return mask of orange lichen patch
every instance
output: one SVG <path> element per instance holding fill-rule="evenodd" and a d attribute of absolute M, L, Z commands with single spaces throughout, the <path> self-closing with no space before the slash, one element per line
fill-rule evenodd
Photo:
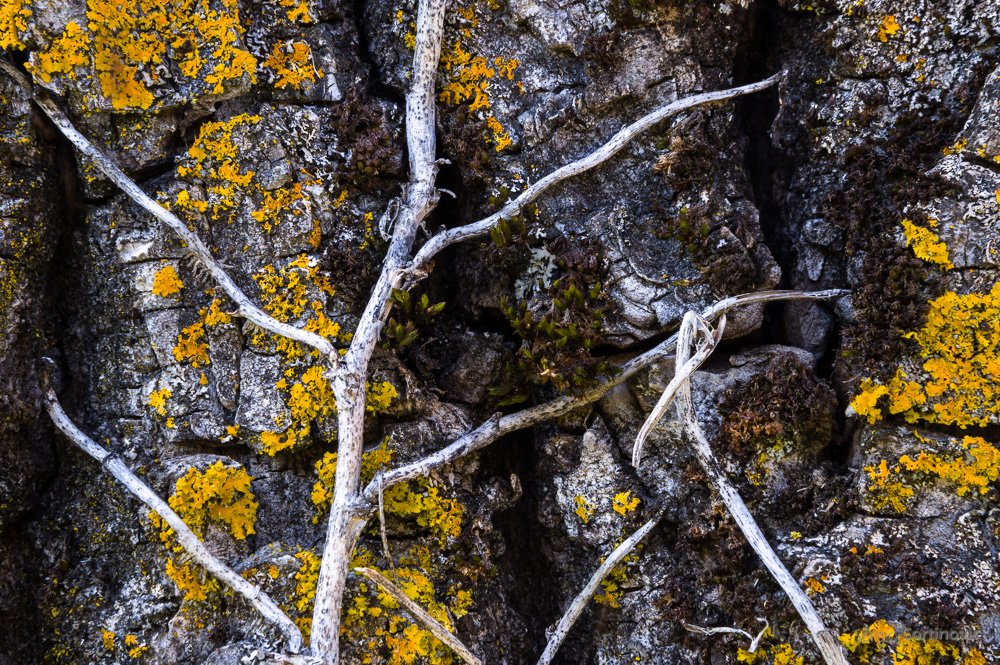
<path fill-rule="evenodd" d="M 803 581 L 803 584 L 806 588 L 809 595 L 819 594 L 825 592 L 825 587 L 820 580 L 814 577 L 810 577 Z"/>
<path fill-rule="evenodd" d="M 631 491 L 617 494 L 613 497 L 612 506 L 613 510 L 623 516 L 625 516 L 634 511 L 640 505 L 640 500 L 638 497 L 630 498 Z"/>
<path fill-rule="evenodd" d="M 200 129 L 198 136 L 177 169 L 178 177 L 205 181 L 208 198 L 207 206 L 199 206 L 201 211 L 211 208 L 213 220 L 218 220 L 223 213 L 231 213 L 241 200 L 241 191 L 248 187 L 255 173 L 251 171 L 241 172 L 239 161 L 245 134 L 260 121 L 260 117 L 243 114 L 226 121 L 205 123 Z M 181 196 L 188 193 L 182 191 L 178 196 L 177 206 L 184 208 Z"/>
<path fill-rule="evenodd" d="M 221 310 L 220 300 L 216 298 L 211 303 L 207 311 L 204 309 L 198 311 L 206 325 L 213 326 L 223 325 L 231 323 L 232 319 L 231 315 Z"/>
<path fill-rule="evenodd" d="M 323 73 L 315 68 L 311 50 L 308 44 L 301 42 L 288 41 L 275 44 L 270 55 L 263 65 L 269 70 L 269 79 L 275 87 L 281 89 L 290 86 L 297 89 L 302 87 L 303 82 L 308 81 L 316 82 L 317 77 L 322 77 Z"/>
<path fill-rule="evenodd" d="M 23 50 L 26 46 L 21 39 L 27 28 L 27 21 L 33 15 L 28 0 L 0 0 L 0 50 L 12 49 L 17 50 Z"/>
<path fill-rule="evenodd" d="M 147 85 L 162 83 L 163 61 L 170 60 L 184 77 L 203 81 L 215 95 L 225 92 L 227 82 L 242 80 L 246 75 L 253 81 L 257 63 L 255 58 L 241 46 L 243 29 L 240 23 L 237 0 L 88 0 L 88 27 L 91 33 L 94 61 L 103 92 L 116 110 L 149 108 L 155 100 Z M 216 63 L 211 70 L 206 69 L 210 62 Z"/>
<path fill-rule="evenodd" d="M 877 620 L 868 627 L 853 632 L 840 635 L 839 640 L 849 651 L 863 663 L 868 663 L 871 657 L 883 647 L 888 639 L 895 637 L 896 630 L 884 620 Z"/>
<path fill-rule="evenodd" d="M 960 649 L 952 645 L 947 645 L 935 639 L 922 641 L 906 635 L 900 637 L 893 658 L 893 665 L 935 665 L 941 662 L 941 657 L 945 658 L 944 662 L 959 662 Z"/>
<path fill-rule="evenodd" d="M 168 265 L 162 268 L 155 274 L 152 293 L 161 297 L 168 297 L 179 293 L 183 285 L 174 267 Z"/>
<path fill-rule="evenodd" d="M 892 474 L 899 472 L 899 465 L 895 466 L 892 470 L 889 469 L 886 461 L 882 460 L 878 466 L 869 466 L 864 468 L 873 482 L 868 489 L 872 491 L 875 508 L 881 510 L 891 506 L 896 512 L 901 513 L 905 511 L 907 500 L 914 495 L 914 489 L 904 485 L 901 481 L 892 479 Z"/>
<path fill-rule="evenodd" d="M 945 243 L 941 242 L 938 236 L 929 230 L 917 226 L 905 218 L 902 222 L 906 238 L 907 245 L 912 248 L 916 257 L 935 264 L 947 271 L 955 267 L 948 258 L 948 251 Z M 930 220 L 931 225 L 935 225 L 937 220 Z"/>
<path fill-rule="evenodd" d="M 489 137 L 495 145 L 496 152 L 499 152 L 510 146 L 512 143 L 508 133 L 504 130 L 500 122 L 490 115 L 487 119 L 487 126 L 491 133 Z"/>
<path fill-rule="evenodd" d="M 961 296 L 954 293 L 947 293 L 931 302 L 925 327 L 906 336 L 918 342 L 927 378 L 922 384 L 909 380 L 901 367 L 886 386 L 867 378 L 862 382 L 860 391 L 851 404 L 855 411 L 873 423 L 882 418 L 882 409 L 876 405 L 886 400 L 891 414 L 903 413 L 908 423 L 920 420 L 965 428 L 971 425 L 984 426 L 997 421 L 1000 416 L 1000 348 L 1000 282 L 987 294 L 975 293 Z"/>
<path fill-rule="evenodd" d="M 927 453 L 922 451 L 915 460 L 906 455 L 900 458 L 900 463 L 904 465 L 908 471 L 915 471 L 940 477 L 958 485 L 957 493 L 961 497 L 971 491 L 977 491 L 981 494 L 987 494 L 989 483 L 996 481 L 1000 472 L 1000 450 L 980 437 L 965 436 L 961 446 L 968 453 L 960 457 L 949 458 Z M 929 442 L 917 434 L 921 441 Z"/>
<path fill-rule="evenodd" d="M 312 14 L 309 0 L 277 0 L 277 4 L 281 7 L 288 9 L 286 16 L 289 21 L 304 24 L 314 23 L 315 19 Z"/>
<path fill-rule="evenodd" d="M 62 36 L 52 42 L 46 50 L 32 53 L 30 61 L 26 66 L 34 78 L 44 83 L 50 83 L 54 74 L 62 74 L 75 79 L 75 68 L 87 66 L 90 61 L 88 50 L 88 38 L 85 32 L 74 22 L 69 22 Z"/>
<path fill-rule="evenodd" d="M 189 359 L 195 368 L 210 363 L 208 352 L 208 344 L 205 338 L 204 322 L 199 322 L 183 329 L 178 337 L 178 342 L 173 350 L 173 354 L 178 363 Z"/>
<path fill-rule="evenodd" d="M 619 608 L 621 599 L 624 594 L 624 587 L 627 581 L 629 570 L 639 561 L 639 552 L 642 548 L 641 543 L 635 550 L 624 558 L 618 565 L 613 568 L 601 583 L 601 593 L 595 595 L 594 600 L 595 604 L 604 605 L 613 608 Z M 612 551 L 621 544 L 623 538 L 618 538 L 612 547 Z M 604 563 L 606 557 L 601 557 L 599 564 Z"/>
<path fill-rule="evenodd" d="M 293 603 L 298 615 L 294 620 L 302 633 L 304 638 L 308 639 L 311 633 L 312 609 L 316 593 L 321 562 L 320 557 L 310 551 L 306 550 L 296 554 L 295 557 L 302 562 L 298 571 L 295 575 L 296 585 L 293 596 Z"/>
<path fill-rule="evenodd" d="M 262 208 L 251 213 L 252 217 L 259 222 L 262 222 L 265 230 L 270 231 L 281 222 L 280 214 L 289 209 L 296 215 L 302 214 L 302 210 L 294 205 L 297 201 L 301 201 L 305 198 L 301 190 L 301 183 L 294 183 L 291 187 L 277 189 L 274 193 L 265 190 Z"/>
<path fill-rule="evenodd" d="M 193 467 L 177 481 L 174 493 L 167 502 L 170 506 L 194 532 L 203 532 L 208 520 L 223 524 L 236 539 L 243 540 L 247 535 L 255 533 L 254 527 L 258 505 L 250 488 L 252 479 L 243 468 L 229 469 L 220 461 L 207 468 L 203 474 Z M 166 572 L 185 595 L 185 600 L 199 601 L 207 598 L 209 594 L 219 590 L 219 582 L 208 577 L 204 570 L 193 564 L 179 564 L 172 558 L 185 550 L 173 541 L 173 529 L 152 510 L 148 515 L 159 534 L 160 540 L 172 554 L 166 563 Z"/>
<path fill-rule="evenodd" d="M 887 42 L 889 37 L 894 35 L 899 31 L 900 27 L 896 21 L 895 17 L 891 15 L 887 15 L 882 19 L 877 36 L 881 42 Z"/>
<path fill-rule="evenodd" d="M 165 405 L 166 399 L 172 396 L 172 392 L 168 388 L 163 388 L 150 394 L 148 397 L 148 404 L 153 407 L 159 415 L 164 416 L 166 415 L 166 410 Z"/>
<path fill-rule="evenodd" d="M 383 500 L 385 514 L 408 520 L 429 531 L 443 545 L 460 534 L 464 508 L 460 502 L 443 497 L 439 486 L 434 486 L 425 478 L 405 483 L 400 483 L 385 489 Z M 314 465 L 319 479 L 314 485 L 311 497 L 313 504 L 324 511 L 331 503 L 337 464 L 336 454 L 328 453 Z M 390 461 L 392 453 L 384 444 L 363 454 L 361 479 L 363 483 L 370 482 L 380 468 Z"/>
<path fill-rule="evenodd" d="M 803 665 L 804 661 L 804 657 L 797 655 L 788 643 L 773 645 L 768 649 L 761 646 L 753 652 L 739 648 L 737 654 L 737 661 L 750 664 L 756 663 L 776 665 Z M 769 628 L 765 636 L 771 636 Z"/>

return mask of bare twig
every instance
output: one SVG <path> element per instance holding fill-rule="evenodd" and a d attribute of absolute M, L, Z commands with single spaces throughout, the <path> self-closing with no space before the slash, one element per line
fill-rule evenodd
<path fill-rule="evenodd" d="M 668 357 L 676 348 L 678 336 L 676 333 L 652 349 L 630 360 L 622 366 L 621 371 L 578 397 L 562 396 L 548 402 L 502 417 L 498 414 L 446 447 L 408 465 L 388 471 L 382 480 L 385 489 L 397 483 L 421 477 L 492 443 L 504 435 L 559 417 L 599 399 L 610 390 L 625 381 L 650 364 Z M 815 292 L 769 291 L 734 296 L 715 303 L 701 314 L 706 321 L 713 321 L 732 309 L 745 305 L 787 300 L 823 300 L 844 296 L 848 291 L 834 289 Z M 366 486 L 361 497 L 363 504 L 358 511 L 370 514 L 374 510 L 378 492 L 378 484 L 373 481 Z"/>
<path fill-rule="evenodd" d="M 731 515 L 765 566 L 786 593 L 805 624 L 826 663 L 830 665 L 846 665 L 845 657 L 835 635 L 827 629 L 811 601 L 772 549 L 740 496 L 718 464 L 696 417 L 691 397 L 690 375 L 683 375 L 683 369 L 691 358 L 692 347 L 698 346 L 713 349 L 718 342 L 708 333 L 706 320 L 690 311 L 684 318 L 679 336 L 675 361 L 675 376 L 681 377 L 681 384 L 676 390 L 675 397 L 679 417 L 690 439 L 691 449 L 705 472 L 709 482 L 719 495 Z"/>
<path fill-rule="evenodd" d="M 406 270 L 412 276 L 419 274 L 424 266 L 432 257 L 451 244 L 485 234 L 502 219 L 511 219 L 548 189 L 560 182 L 598 166 L 616 154 L 631 141 L 668 117 L 699 106 L 724 102 L 735 97 L 753 93 L 767 88 L 778 82 L 785 72 L 781 72 L 762 81 L 735 88 L 695 95 L 669 103 L 619 131 L 612 139 L 585 157 L 560 168 L 537 181 L 499 211 L 479 221 L 439 233 L 426 242 Z"/>
<path fill-rule="evenodd" d="M 357 510 L 360 481 L 367 369 L 384 320 L 389 312 L 391 291 L 400 285 L 417 230 L 439 199 L 435 184 L 438 168 L 435 152 L 435 86 L 442 39 L 446 0 L 419 0 L 412 77 L 413 84 L 406 97 L 406 131 L 410 165 L 410 177 L 393 224 L 393 234 L 381 272 L 355 330 L 354 337 L 341 365 L 332 375 L 332 385 L 338 408 L 338 462 L 332 503 L 313 613 L 312 647 L 315 655 L 332 665 L 338 663 L 342 603 L 352 551 L 366 520 Z"/>
<path fill-rule="evenodd" d="M 719 320 L 718 328 L 713 333 L 708 330 L 708 324 L 700 316 L 698 319 L 707 335 L 709 343 L 700 344 L 698 351 L 683 366 L 676 369 L 674 378 L 670 382 L 644 423 L 634 442 L 632 462 L 634 467 L 638 467 L 641 459 L 641 452 L 644 441 L 666 411 L 677 391 L 681 386 L 708 358 L 714 350 L 723 333 L 726 322 L 726 316 L 724 312 Z M 689 312 L 687 316 L 698 316 Z"/>
<path fill-rule="evenodd" d="M 173 529 L 176 540 L 196 562 L 234 591 L 244 597 L 269 621 L 277 625 L 285 636 L 290 650 L 294 653 L 301 651 L 303 638 L 296 624 L 258 587 L 247 581 L 212 554 L 200 539 L 174 510 L 135 475 L 122 461 L 95 442 L 75 426 L 63 409 L 47 375 L 43 372 L 44 381 L 43 390 L 45 407 L 57 428 L 79 447 L 103 465 L 127 489 L 161 517 Z"/>
<path fill-rule="evenodd" d="M 382 481 L 384 473 L 380 471 L 377 478 L 379 483 L 378 506 L 380 530 L 381 537 L 384 551 L 384 555 L 390 567 L 394 581 L 398 581 L 394 562 L 389 548 L 385 522 L 383 494 L 383 485 Z"/>
<path fill-rule="evenodd" d="M 197 235 L 186 224 L 150 197 L 100 150 L 78 131 L 58 105 L 45 91 L 34 95 L 34 100 L 66 137 L 130 198 L 173 230 L 188 249 L 206 269 L 230 299 L 238 305 L 236 313 L 261 328 L 317 349 L 335 366 L 339 363 L 339 354 L 331 342 L 316 333 L 300 329 L 271 317 L 251 302 L 249 298 L 236 284 Z"/>
<path fill-rule="evenodd" d="M 482 665 L 481 661 L 441 623 L 411 599 L 401 590 L 379 572 L 370 568 L 359 567 L 353 570 L 357 573 L 362 574 L 374 582 L 410 613 L 418 622 L 422 624 L 439 640 L 450 648 L 469 665 Z"/>
<path fill-rule="evenodd" d="M 716 634 L 725 634 L 727 633 L 743 635 L 752 641 L 747 651 L 752 654 L 757 650 L 760 641 L 770 628 L 769 623 L 765 618 L 757 618 L 765 623 L 765 627 L 761 629 L 755 637 L 746 631 L 740 629 L 728 627 L 703 627 L 687 623 L 682 621 L 682 626 L 687 630 L 694 633 L 708 636 Z"/>
<path fill-rule="evenodd" d="M 653 528 L 663 516 L 661 511 L 617 547 L 607 558 L 590 579 L 585 587 L 574 599 L 561 618 L 554 629 L 543 653 L 537 661 L 537 665 L 548 665 L 561 645 L 573 625 L 585 608 L 587 603 L 594 594 L 601 583 L 616 565 L 620 563 Z"/>

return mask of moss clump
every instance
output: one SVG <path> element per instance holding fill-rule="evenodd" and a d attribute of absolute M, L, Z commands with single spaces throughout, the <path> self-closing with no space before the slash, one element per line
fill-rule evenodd
<path fill-rule="evenodd" d="M 720 412 L 725 414 L 720 430 L 719 439 L 738 455 L 778 445 L 792 444 L 799 447 L 808 442 L 828 442 L 832 434 L 834 409 L 836 397 L 831 387 L 817 377 L 793 354 L 782 354 L 771 360 L 764 371 L 742 386 L 729 389 L 723 394 Z"/>
<path fill-rule="evenodd" d="M 561 278 L 553 282 L 531 306 L 525 300 L 515 307 L 504 299 L 501 303 L 504 314 L 522 341 L 515 363 L 509 367 L 511 379 L 507 384 L 490 390 L 492 394 L 501 398 L 501 404 L 513 404 L 527 400 L 532 385 L 550 384 L 561 392 L 578 394 L 595 384 L 599 376 L 614 371 L 606 361 L 592 355 L 591 351 L 601 340 L 601 325 L 605 315 L 607 297 L 599 280 L 601 247 L 599 242 L 586 239 L 569 240 L 561 237 L 546 246 L 557 259 L 557 265 L 563 272 Z M 507 236 L 494 232 L 494 243 Z"/>

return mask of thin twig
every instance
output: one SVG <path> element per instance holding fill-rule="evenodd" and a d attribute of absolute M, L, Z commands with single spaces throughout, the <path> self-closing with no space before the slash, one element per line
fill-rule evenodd
<path fill-rule="evenodd" d="M 380 471 L 378 474 L 379 490 L 378 497 L 378 505 L 380 528 L 380 532 L 384 551 L 384 555 L 390 567 L 394 581 L 398 581 L 398 579 L 394 563 L 388 544 L 387 533 L 385 523 L 385 519 L 383 497 L 383 485 L 382 480 L 385 472 Z"/>
<path fill-rule="evenodd" d="M 294 653 L 301 651 L 303 639 L 297 626 L 260 588 L 247 581 L 212 554 L 200 539 L 174 510 L 135 475 L 122 461 L 95 442 L 75 426 L 63 409 L 45 372 L 43 382 L 44 405 L 57 428 L 85 452 L 102 464 L 127 489 L 156 513 L 173 529 L 176 540 L 195 561 L 237 593 L 244 597 L 269 621 L 277 625 L 285 636 L 290 650 Z"/>
<path fill-rule="evenodd" d="M 787 595 L 803 620 L 827 665 L 847 665 L 845 657 L 836 636 L 827 629 L 809 598 L 789 572 L 773 550 L 737 491 L 719 466 L 695 414 L 691 395 L 690 378 L 689 374 L 677 389 L 675 399 L 680 420 L 689 436 L 692 451 L 705 472 L 709 482 L 719 495 L 731 515 L 765 566 Z M 689 361 L 696 336 L 702 335 L 702 344 L 714 348 L 716 342 L 710 339 L 705 342 L 705 321 L 692 312 L 685 316 L 679 336 L 675 364 L 677 372 Z"/>
<path fill-rule="evenodd" d="M 708 358 L 721 338 L 726 324 L 726 315 L 724 314 L 720 317 L 718 327 L 712 336 L 714 343 L 700 345 L 698 352 L 692 356 L 684 366 L 676 369 L 675 375 L 666 388 L 644 423 L 638 434 L 634 443 L 632 460 L 633 466 L 638 467 L 641 459 L 641 453 L 643 444 L 648 435 L 663 416 L 679 388 Z M 707 333 L 707 321 L 704 325 Z"/>
<path fill-rule="evenodd" d="M 441 623 L 411 599 L 401 590 L 379 572 L 370 568 L 359 567 L 354 569 L 355 572 L 363 575 L 374 582 L 386 592 L 420 623 L 424 625 L 435 637 L 450 648 L 469 665 L 482 665 L 481 661 Z"/>
<path fill-rule="evenodd" d="M 133 201 L 167 225 L 182 241 L 186 247 L 201 263 L 230 299 L 236 303 L 238 308 L 236 313 L 261 328 L 317 349 L 336 367 L 339 363 L 339 354 L 331 342 L 316 333 L 300 329 L 271 317 L 251 302 L 249 298 L 236 284 L 202 241 L 186 224 L 150 197 L 112 161 L 77 130 L 63 111 L 46 91 L 34 94 L 34 100 L 66 137 Z"/>
<path fill-rule="evenodd" d="M 555 627 L 543 653 L 537 662 L 537 665 L 548 665 L 567 635 L 570 629 L 583 611 L 601 583 L 616 565 L 620 563 L 651 530 L 659 522 L 663 513 L 659 512 L 617 547 L 607 558 L 590 579 L 582 591 L 576 596 Z"/>
<path fill-rule="evenodd" d="M 675 333 L 655 347 L 630 360 L 622 366 L 621 371 L 578 397 L 562 396 L 540 405 L 527 408 L 513 414 L 502 416 L 496 415 L 447 446 L 415 462 L 387 472 L 383 479 L 384 487 L 421 477 L 488 445 L 505 435 L 561 416 L 597 400 L 650 364 L 669 357 L 676 347 L 678 337 Z M 770 291 L 739 295 L 727 298 L 712 305 L 701 314 L 706 321 L 713 321 L 734 308 L 746 305 L 788 300 L 823 300 L 840 297 L 849 293 L 844 290 L 834 289 L 814 292 Z M 361 496 L 363 504 L 358 511 L 370 514 L 375 510 L 378 488 L 375 481 L 368 483 Z"/>
<path fill-rule="evenodd" d="M 753 93 L 768 88 L 780 80 L 785 72 L 780 72 L 765 80 L 735 88 L 695 95 L 669 103 L 621 130 L 605 144 L 585 157 L 560 168 L 537 181 L 499 211 L 479 221 L 439 233 L 425 243 L 407 269 L 411 277 L 419 274 L 425 264 L 438 253 L 451 244 L 485 234 L 502 219 L 511 219 L 548 189 L 562 181 L 596 167 L 611 158 L 635 138 L 672 115 L 700 106 L 724 102 L 735 97 Z"/>

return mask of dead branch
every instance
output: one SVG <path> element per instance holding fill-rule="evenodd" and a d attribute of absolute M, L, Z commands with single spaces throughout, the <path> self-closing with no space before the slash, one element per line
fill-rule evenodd
<path fill-rule="evenodd" d="M 582 591 L 576 596 L 555 627 L 543 653 L 537 662 L 537 665 L 548 665 L 563 642 L 570 629 L 583 611 L 600 584 L 607 576 L 635 547 L 652 529 L 662 517 L 662 512 L 660 512 L 619 545 L 607 558 L 590 579 Z"/>
<path fill-rule="evenodd" d="M 718 331 L 712 331 L 706 319 L 690 311 L 685 315 L 679 335 L 675 363 L 675 377 L 681 380 L 674 392 L 679 418 L 689 437 L 692 451 L 705 472 L 709 482 L 719 495 L 731 515 L 765 566 L 786 593 L 805 624 L 826 663 L 830 665 L 847 665 L 845 657 L 835 634 L 828 630 L 808 597 L 772 549 L 737 491 L 719 466 L 697 419 L 691 398 L 690 375 L 685 369 L 692 357 L 692 349 L 696 349 L 695 356 L 701 356 L 706 351 L 711 354 L 721 337 Z M 663 410 L 652 412 L 642 430 L 647 431 L 662 414 Z M 664 410 L 671 400 L 661 398 Z"/>
<path fill-rule="evenodd" d="M 677 346 L 678 334 L 675 333 L 652 349 L 630 360 L 622 366 L 621 371 L 578 397 L 562 396 L 543 404 L 502 417 L 498 414 L 446 447 L 413 463 L 386 472 L 381 481 L 385 489 L 397 483 L 424 476 L 494 442 L 504 435 L 556 418 L 595 401 L 651 363 L 667 358 Z M 702 315 L 705 320 L 712 321 L 737 307 L 752 304 L 788 300 L 823 300 L 844 296 L 848 291 L 833 289 L 814 292 L 770 291 L 733 296 L 713 304 Z M 361 497 L 363 504 L 357 509 L 370 515 L 378 496 L 378 483 L 373 481 L 365 487 Z"/>
<path fill-rule="evenodd" d="M 480 660 L 442 624 L 411 599 L 401 590 L 379 572 L 369 568 L 360 567 L 354 569 L 355 572 L 363 575 L 373 581 L 409 612 L 414 619 L 423 625 L 438 639 L 450 648 L 469 665 L 483 665 Z"/>
<path fill-rule="evenodd" d="M 110 453 L 83 433 L 69 418 L 62 407 L 47 375 L 43 372 L 43 384 L 44 405 L 56 427 L 85 452 L 102 464 L 123 486 L 155 512 L 172 528 L 177 541 L 196 562 L 234 591 L 248 600 L 265 619 L 277 625 L 285 636 L 290 651 L 297 654 L 302 648 L 303 638 L 296 624 L 259 588 L 246 580 L 213 555 L 200 539 L 174 510 L 144 483 L 116 456 Z"/>
<path fill-rule="evenodd" d="M 616 154 L 635 138 L 667 118 L 692 108 L 724 102 L 735 97 L 753 93 L 768 88 L 780 80 L 785 72 L 780 72 L 765 80 L 736 88 L 699 94 L 669 103 L 619 131 L 606 143 L 586 157 L 559 168 L 530 186 L 515 199 L 507 204 L 499 211 L 479 221 L 439 233 L 426 242 L 406 269 L 411 279 L 420 273 L 425 264 L 438 253 L 449 245 L 485 234 L 502 219 L 511 219 L 551 187 L 567 179 L 600 165 Z"/>

